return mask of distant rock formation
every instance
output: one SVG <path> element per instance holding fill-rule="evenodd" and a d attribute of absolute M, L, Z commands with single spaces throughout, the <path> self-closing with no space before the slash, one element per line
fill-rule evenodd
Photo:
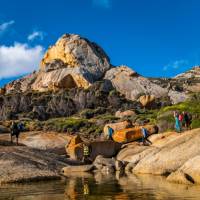
<path fill-rule="evenodd" d="M 110 80 L 115 88 L 121 93 L 125 95 L 127 99 L 133 100 L 137 100 L 142 94 L 149 94 L 153 95 L 157 98 L 161 97 L 162 96 L 167 96 L 168 90 L 152 82 L 147 78 L 141 76 L 127 66 L 122 66 L 114 68 L 113 68 L 106 72 L 106 74 L 104 78 Z"/>
<path fill-rule="evenodd" d="M 5 86 L 6 93 L 24 92 L 33 90 L 42 92 L 51 90 L 56 91 L 62 89 L 68 89 L 77 87 L 87 89 L 90 85 L 99 80 L 102 80 L 104 75 L 111 67 L 109 59 L 101 47 L 94 43 L 78 35 L 70 34 L 64 34 L 56 43 L 56 44 L 49 48 L 45 54 L 41 62 L 39 71 L 31 74 L 21 79 L 12 82 Z"/>
<path fill-rule="evenodd" d="M 175 80 L 181 83 L 182 83 L 183 89 L 184 91 L 195 92 L 200 92 L 200 66 L 196 66 L 191 69 L 192 70 L 187 71 L 184 73 L 178 75 L 173 79 Z"/>
<path fill-rule="evenodd" d="M 173 78 L 147 78 L 142 76 L 127 66 L 121 66 L 115 67 L 111 65 L 108 57 L 101 47 L 94 43 L 78 35 L 72 34 L 65 34 L 52 46 L 47 50 L 40 64 L 40 68 L 38 71 L 10 83 L 0 90 L 0 95 L 38 91 L 39 92 L 46 92 L 50 91 L 57 92 L 68 89 L 77 88 L 87 89 L 98 81 L 107 80 L 112 83 L 113 87 L 110 87 L 118 92 L 128 100 L 135 101 L 139 101 L 139 97 L 144 96 L 154 96 L 156 100 L 164 98 L 170 98 L 170 103 L 174 104 L 185 101 L 188 97 L 188 93 L 193 92 L 200 92 L 200 67 L 198 66 Z"/>
<path fill-rule="evenodd" d="M 191 70 L 187 71 L 185 73 L 177 74 L 179 75 L 175 76 L 175 79 L 182 79 L 180 78 L 185 79 L 196 78 L 200 78 L 200 66 L 194 66 Z"/>
<path fill-rule="evenodd" d="M 105 53 L 98 45 L 88 40 L 77 35 L 71 34 L 65 34 L 57 41 L 55 45 L 49 48 L 45 54 L 41 62 L 40 70 L 36 80 L 32 86 L 32 90 L 44 91 L 53 89 L 53 90 L 65 88 L 71 88 L 78 87 L 87 88 L 93 83 L 98 80 L 102 79 L 102 78 L 107 70 L 110 69 L 110 64 L 108 56 Z"/>

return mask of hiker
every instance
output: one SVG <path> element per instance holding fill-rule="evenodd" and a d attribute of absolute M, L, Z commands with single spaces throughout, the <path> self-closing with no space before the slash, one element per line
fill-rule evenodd
<path fill-rule="evenodd" d="M 109 126 L 107 127 L 108 129 L 108 140 L 113 140 L 112 135 L 114 134 L 114 130 Z"/>
<path fill-rule="evenodd" d="M 187 129 L 191 129 L 192 117 L 193 116 L 184 111 L 183 114 L 183 124 Z"/>
<path fill-rule="evenodd" d="M 175 110 L 174 114 L 175 122 L 175 128 L 178 133 L 182 132 L 181 131 L 181 125 L 179 119 L 179 115 Z"/>
<path fill-rule="evenodd" d="M 142 139 L 143 145 L 147 145 L 145 144 L 150 145 L 153 143 L 148 139 L 148 134 L 149 136 L 147 129 L 143 127 L 141 129 L 143 137 L 142 135 Z"/>
<path fill-rule="evenodd" d="M 86 163 L 90 162 L 89 158 L 91 150 L 90 146 L 86 144 L 83 144 L 83 160 L 81 160 L 85 163 Z"/>
<path fill-rule="evenodd" d="M 178 116 L 179 121 L 180 123 L 180 127 L 182 127 L 183 119 L 184 117 L 182 113 L 181 112 Z"/>
<path fill-rule="evenodd" d="M 11 136 L 10 134 L 11 138 L 11 143 L 13 143 L 12 137 L 15 136 L 16 136 L 17 146 L 18 144 L 18 140 L 20 132 L 20 128 L 19 130 L 18 125 L 17 123 L 13 121 L 11 125 L 11 129 L 10 127 L 11 131 Z"/>

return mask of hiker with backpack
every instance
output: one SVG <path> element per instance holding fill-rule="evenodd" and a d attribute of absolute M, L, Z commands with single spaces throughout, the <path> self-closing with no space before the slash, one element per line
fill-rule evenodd
<path fill-rule="evenodd" d="M 11 143 L 13 143 L 13 136 L 17 137 L 16 138 L 16 142 L 18 146 L 18 141 L 21 130 L 22 132 L 24 128 L 24 126 L 21 122 L 17 123 L 18 122 L 13 121 L 10 128 L 11 132 L 10 135 L 11 139 Z"/>
<path fill-rule="evenodd" d="M 181 123 L 179 119 L 179 115 L 175 110 L 174 112 L 175 126 L 176 131 L 179 133 L 180 133 L 182 129 L 181 128 Z"/>
<path fill-rule="evenodd" d="M 192 119 L 192 115 L 187 112 L 184 111 L 183 114 L 183 126 L 188 129 L 191 129 Z"/>

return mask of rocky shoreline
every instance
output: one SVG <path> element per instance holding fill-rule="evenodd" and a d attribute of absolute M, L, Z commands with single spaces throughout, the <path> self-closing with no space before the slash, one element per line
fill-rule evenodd
<path fill-rule="evenodd" d="M 4 139 L 9 135 L 0 135 L 0 183 L 12 183 L 27 182 L 43 180 L 59 179 L 64 175 L 66 175 L 92 171 L 92 173 L 100 173 L 105 174 L 109 173 L 114 174 L 116 170 L 120 176 L 124 175 L 129 176 L 132 174 L 143 174 L 160 175 L 166 177 L 167 181 L 192 185 L 196 184 L 200 184 L 200 156 L 199 158 L 200 151 L 199 147 L 200 137 L 199 133 L 200 129 L 195 129 L 193 130 L 184 132 L 180 134 L 173 132 L 169 132 L 153 135 L 149 139 L 154 143 L 150 146 L 145 146 L 138 142 L 133 142 L 122 146 L 121 149 L 115 158 L 105 158 L 102 156 L 98 156 L 92 164 L 88 165 L 84 165 L 80 162 L 70 160 L 65 153 L 65 155 L 57 154 L 58 152 L 51 153 L 49 149 L 43 150 L 21 145 L 19 146 L 12 145 Z M 44 137 L 39 137 L 42 145 L 42 138 L 45 140 L 52 134 L 53 141 L 57 136 L 57 141 L 61 136 L 54 133 L 48 133 L 49 135 Z M 25 136 L 23 136 L 21 141 L 24 141 Z M 59 144 L 64 148 L 65 144 Z M 27 143 L 27 145 L 33 145 L 28 143 Z"/>

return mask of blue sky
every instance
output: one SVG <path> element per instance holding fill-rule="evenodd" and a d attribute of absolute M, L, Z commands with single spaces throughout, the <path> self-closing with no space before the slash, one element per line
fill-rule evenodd
<path fill-rule="evenodd" d="M 5 82 L 23 74 L 26 74 L 38 68 L 38 64 L 45 50 L 49 45 L 54 44 L 59 37 L 65 33 L 76 33 L 96 42 L 103 47 L 114 65 L 128 65 L 142 75 L 152 77 L 158 77 L 165 76 L 170 77 L 189 69 L 193 66 L 200 64 L 200 0 L 55 0 L 45 0 L 41 1 L 37 0 L 1 0 L 0 13 L 0 85 Z"/>

